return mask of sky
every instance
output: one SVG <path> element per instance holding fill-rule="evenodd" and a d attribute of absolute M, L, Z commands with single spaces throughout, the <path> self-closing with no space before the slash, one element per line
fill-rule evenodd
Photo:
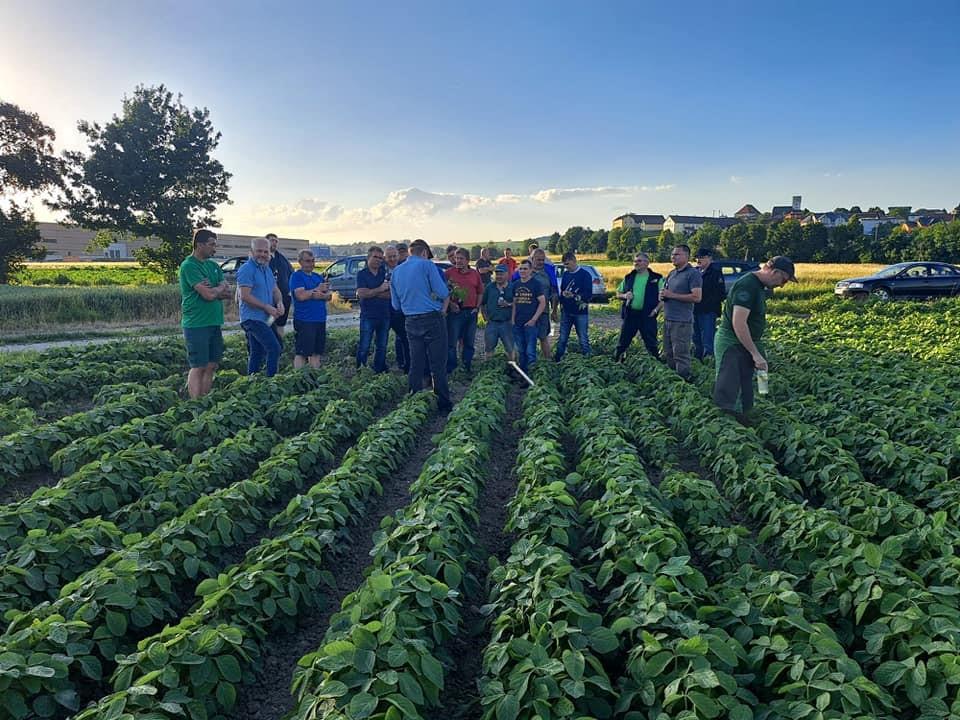
<path fill-rule="evenodd" d="M 78 120 L 107 122 L 137 85 L 165 84 L 191 107 L 207 107 L 222 138 L 215 155 L 232 175 L 229 205 L 219 208 L 224 232 L 305 238 L 315 243 L 377 242 L 418 236 L 437 243 L 495 241 L 541 236 L 576 225 L 607 229 L 620 213 L 731 215 L 747 202 L 764 211 L 802 195 L 804 207 L 817 211 L 860 205 L 951 208 L 960 203 L 960 43 L 955 42 L 960 2 L 791 2 L 433 2 L 293 2 L 0 0 L 0 98 L 36 113 L 57 131 L 57 149 L 83 149 Z M 39 219 L 57 219 L 40 208 Z"/>

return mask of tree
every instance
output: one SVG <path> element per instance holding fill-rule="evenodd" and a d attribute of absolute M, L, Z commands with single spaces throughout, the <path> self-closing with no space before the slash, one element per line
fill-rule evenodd
<path fill-rule="evenodd" d="M 621 243 L 621 239 L 623 232 L 623 228 L 621 227 L 611 228 L 607 236 L 607 245 L 606 254 L 608 259 L 615 260 L 619 259 L 622 250 Z"/>
<path fill-rule="evenodd" d="M 77 128 L 87 137 L 89 152 L 67 152 L 69 189 L 51 207 L 66 211 L 71 220 L 88 229 L 128 231 L 139 237 L 156 237 L 160 242 L 137 250 L 137 259 L 145 266 L 162 273 L 168 282 L 175 282 L 178 265 L 192 251 L 191 233 L 196 227 L 220 226 L 214 213 L 218 205 L 228 201 L 230 175 L 212 155 L 222 135 L 213 128 L 207 109 L 189 109 L 164 86 L 155 87 L 138 86 L 131 97 L 124 97 L 122 112 L 105 125 L 81 121 Z"/>
<path fill-rule="evenodd" d="M 670 260 L 670 256 L 672 249 L 676 244 L 677 240 L 672 231 L 668 229 L 664 229 L 659 234 L 657 242 L 657 254 L 655 259 L 660 262 L 666 262 Z"/>
<path fill-rule="evenodd" d="M 586 237 L 593 233 L 589 228 L 586 229 L 581 226 L 572 226 L 560 237 L 557 243 L 557 250 L 552 252 L 566 253 L 565 252 L 577 252 Z"/>
<path fill-rule="evenodd" d="M 907 220 L 912 210 L 912 206 L 890 206 L 888 209 L 887 214 L 894 217 L 899 217 Z"/>
<path fill-rule="evenodd" d="M 598 229 L 588 236 L 581 247 L 581 252 L 588 253 L 606 253 L 608 238 L 608 232 L 604 229 Z"/>
<path fill-rule="evenodd" d="M 721 229 L 712 223 L 706 223 L 690 236 L 687 242 L 691 249 L 694 253 L 701 248 L 715 249 L 719 245 L 721 238 Z"/>
<path fill-rule="evenodd" d="M 862 214 L 863 211 L 861 210 L 860 206 L 856 205 L 855 205 L 850 208 L 849 212 L 852 214 Z"/>
<path fill-rule="evenodd" d="M 733 259 L 747 258 L 750 241 L 750 228 L 747 224 L 739 223 L 723 230 L 717 248 L 721 256 Z"/>
<path fill-rule="evenodd" d="M 16 199 L 15 195 L 40 192 L 62 185 L 63 162 L 55 156 L 53 148 L 55 132 L 43 123 L 35 113 L 30 113 L 11 103 L 0 101 L 0 284 L 8 284 L 10 276 L 20 270 L 27 259 L 43 259 L 46 253 L 43 247 L 32 209 Z"/>
<path fill-rule="evenodd" d="M 797 220 L 785 220 L 769 230 L 767 246 L 771 254 L 780 255 L 786 255 L 797 261 L 805 255 L 805 251 L 802 228 Z"/>

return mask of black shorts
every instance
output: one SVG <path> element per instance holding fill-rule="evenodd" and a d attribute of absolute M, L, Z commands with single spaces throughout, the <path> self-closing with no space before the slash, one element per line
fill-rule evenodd
<path fill-rule="evenodd" d="M 295 354 L 304 357 L 323 354 L 325 350 L 326 336 L 326 322 L 314 322 L 298 320 L 294 318 L 293 322 L 295 331 Z"/>

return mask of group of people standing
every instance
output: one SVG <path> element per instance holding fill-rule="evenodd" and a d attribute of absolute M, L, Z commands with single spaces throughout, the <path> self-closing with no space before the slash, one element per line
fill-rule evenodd
<path fill-rule="evenodd" d="M 713 263 L 713 250 L 701 248 L 696 254 L 697 268 L 690 264 L 690 247 L 681 243 L 670 252 L 673 268 L 665 278 L 649 268 L 649 258 L 644 252 L 634 255 L 634 268 L 618 286 L 616 296 L 623 301 L 621 309 L 622 325 L 615 356 L 620 361 L 638 332 L 647 351 L 655 357 L 660 357 L 657 316 L 663 313 L 663 361 L 684 379 L 691 380 L 691 354 L 698 359 L 715 357 L 716 378 L 713 399 L 721 409 L 744 418 L 754 405 L 753 378 L 755 371 L 765 372 L 768 368 L 761 342 L 766 323 L 766 300 L 769 291 L 790 281 L 796 281 L 794 263 L 784 255 L 772 258 L 759 270 L 748 273 L 733 284 L 729 298 L 722 273 Z M 740 411 L 735 408 L 739 397 Z"/>
<path fill-rule="evenodd" d="M 591 354 L 588 332 L 593 280 L 571 251 L 562 256 L 564 271 L 561 275 L 539 247 L 533 246 L 528 258 L 518 261 L 509 248 L 494 262 L 487 247 L 471 269 L 469 250 L 451 244 L 446 250 L 451 267 L 441 270 L 425 240 L 369 247 L 365 266 L 356 276 L 361 328 L 355 363 L 366 366 L 373 346 L 373 371 L 386 373 L 389 333 L 394 332 L 396 363 L 408 376 L 411 393 L 432 385 L 441 411 L 451 408 L 447 376 L 460 365 L 471 372 L 479 317 L 484 318 L 485 357 L 490 358 L 499 343 L 525 373 L 541 354 L 559 362 L 575 330 L 582 354 Z M 650 268 L 647 254 L 637 253 L 633 269 L 618 286 L 616 296 L 622 300 L 622 324 L 615 356 L 621 360 L 638 332 L 648 353 L 659 358 L 658 316 L 663 313 L 663 361 L 685 379 L 691 378 L 691 349 L 697 359 L 716 355 L 717 379 L 713 398 L 721 408 L 732 412 L 739 395 L 743 413 L 753 407 L 752 380 L 754 370 L 767 370 L 762 348 L 767 290 L 795 279 L 793 263 L 786 257 L 773 257 L 764 267 L 736 282 L 724 307 L 727 290 L 708 248 L 697 252 L 697 268 L 690 263 L 690 247 L 680 244 L 670 253 L 674 267 L 665 278 Z M 263 370 L 268 377 L 277 372 L 289 310 L 294 308 L 295 367 L 318 366 L 325 350 L 327 303 L 333 295 L 324 277 L 316 271 L 314 254 L 306 248 L 299 253 L 297 271 L 280 251 L 276 234 L 252 240 L 249 260 L 238 268 L 236 296 L 248 348 L 248 375 Z M 193 235 L 193 253 L 180 264 L 183 325 L 190 366 L 187 387 L 192 398 L 208 393 L 223 352 L 223 304 L 234 292 L 215 261 L 217 234 L 203 228 Z M 552 349 L 551 322 L 559 322 L 559 341 Z"/>

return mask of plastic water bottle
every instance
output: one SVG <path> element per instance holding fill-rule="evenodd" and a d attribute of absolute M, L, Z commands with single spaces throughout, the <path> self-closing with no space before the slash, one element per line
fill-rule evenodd
<path fill-rule="evenodd" d="M 756 370 L 755 372 L 757 380 L 757 391 L 759 395 L 767 395 L 769 391 L 768 382 L 768 370 Z"/>

